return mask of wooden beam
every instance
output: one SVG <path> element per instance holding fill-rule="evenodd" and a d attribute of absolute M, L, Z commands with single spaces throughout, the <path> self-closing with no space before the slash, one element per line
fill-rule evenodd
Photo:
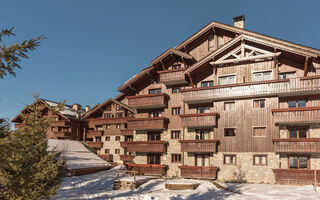
<path fill-rule="evenodd" d="M 241 40 L 241 57 L 245 57 L 245 44 L 244 40 Z"/>
<path fill-rule="evenodd" d="M 274 56 L 273 59 L 274 59 L 274 63 L 275 77 L 274 76 L 275 80 L 278 80 L 279 76 L 279 70 L 277 56 Z M 275 52 L 276 54 L 276 49 L 274 50 Z"/>
<path fill-rule="evenodd" d="M 194 83 L 192 77 L 190 73 L 188 73 L 188 75 L 192 88 L 194 88 Z"/>
<path fill-rule="evenodd" d="M 185 68 L 187 67 L 186 64 L 185 60 L 184 59 L 182 55 L 181 58 L 181 59 L 183 63 Z"/>
<path fill-rule="evenodd" d="M 166 70 L 164 65 L 161 59 L 160 63 L 161 61 L 161 65 L 164 71 L 165 70 Z"/>
<path fill-rule="evenodd" d="M 304 67 L 304 77 L 306 77 L 308 73 L 308 63 L 309 57 L 307 57 L 305 58 Z"/>
<path fill-rule="evenodd" d="M 271 53 L 263 55 L 254 56 L 250 57 L 239 58 L 233 59 L 224 60 L 220 61 L 210 62 L 211 65 L 217 65 L 221 64 L 234 63 L 246 61 L 258 59 L 268 58 L 271 57 L 278 56 L 282 53 L 280 52 L 276 52 L 278 53 Z"/>

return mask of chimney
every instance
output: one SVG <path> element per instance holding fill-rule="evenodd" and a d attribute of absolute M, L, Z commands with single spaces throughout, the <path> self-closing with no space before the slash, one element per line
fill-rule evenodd
<path fill-rule="evenodd" d="M 81 108 L 81 105 L 75 103 L 75 104 L 72 105 L 72 108 L 77 112 L 79 112 Z"/>
<path fill-rule="evenodd" d="M 244 29 L 245 19 L 245 17 L 246 16 L 243 15 L 239 16 L 233 17 L 234 27 L 240 28 Z"/>
<path fill-rule="evenodd" d="M 90 110 L 90 106 L 88 105 L 86 105 L 85 110 L 87 112 Z"/>

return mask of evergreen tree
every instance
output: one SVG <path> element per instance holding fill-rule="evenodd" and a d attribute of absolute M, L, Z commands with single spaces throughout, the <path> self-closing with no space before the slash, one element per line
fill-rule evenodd
<path fill-rule="evenodd" d="M 23 117 L 27 120 L 27 125 L 18 129 L 7 137 L 0 140 L 0 187 L 0 199 L 28 200 L 47 199 L 56 192 L 59 186 L 61 177 L 64 175 L 64 166 L 62 160 L 57 160 L 58 156 L 56 152 L 47 152 L 47 146 L 46 132 L 49 124 L 52 120 L 44 109 L 43 105 L 36 103 L 28 108 L 32 111 Z M 61 109 L 60 104 L 58 108 L 51 108 L 51 112 L 57 112 L 57 109 Z"/>
<path fill-rule="evenodd" d="M 11 131 L 10 130 L 10 124 L 8 120 L 6 119 L 0 118 L 0 139 L 5 137 L 9 135 Z"/>
<path fill-rule="evenodd" d="M 35 39 L 33 38 L 29 40 L 24 41 L 20 44 L 17 43 L 9 46 L 6 46 L 3 42 L 3 37 L 5 36 L 10 37 L 15 35 L 13 32 L 13 28 L 9 29 L 2 29 L 0 33 L 0 78 L 3 79 L 8 73 L 16 77 L 16 73 L 14 71 L 15 68 L 21 69 L 21 67 L 18 63 L 23 59 L 27 59 L 28 57 L 26 53 L 33 50 L 38 46 L 40 45 L 40 41 L 46 37 L 42 36 L 41 36 Z"/>

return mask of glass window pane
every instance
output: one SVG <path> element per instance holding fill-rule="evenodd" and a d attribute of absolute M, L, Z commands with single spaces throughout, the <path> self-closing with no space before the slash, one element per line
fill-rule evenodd
<path fill-rule="evenodd" d="M 258 156 L 253 157 L 255 158 L 254 164 L 255 163 L 256 164 L 260 164 L 260 157 Z"/>
<path fill-rule="evenodd" d="M 225 156 L 225 163 L 229 164 L 230 162 L 230 156 Z"/>
<path fill-rule="evenodd" d="M 265 106 L 265 101 L 264 100 L 260 100 L 260 108 L 264 108 Z"/>
<path fill-rule="evenodd" d="M 306 157 L 299 157 L 299 168 L 308 168 L 308 158 Z"/>
<path fill-rule="evenodd" d="M 297 138 L 297 130 L 289 130 L 290 139 L 291 138 Z"/>
<path fill-rule="evenodd" d="M 296 76 L 296 72 L 290 72 L 292 73 L 287 73 L 287 78 L 295 78 Z"/>
<path fill-rule="evenodd" d="M 306 107 L 306 101 L 304 100 L 299 100 L 298 103 L 298 107 Z"/>
<path fill-rule="evenodd" d="M 289 108 L 293 108 L 296 107 L 296 101 L 288 101 L 288 106 Z"/>
<path fill-rule="evenodd" d="M 299 132 L 299 138 L 307 138 L 307 130 L 305 129 L 300 129 Z"/>
<path fill-rule="evenodd" d="M 298 168 L 298 158 L 296 157 L 289 157 L 289 160 L 290 168 Z"/>
<path fill-rule="evenodd" d="M 265 166 L 266 162 L 266 156 L 262 156 L 261 159 L 261 164 L 264 164 Z"/>
<path fill-rule="evenodd" d="M 207 155 L 205 155 L 205 156 L 204 160 L 205 158 L 204 162 L 204 166 L 209 166 L 209 156 Z"/>

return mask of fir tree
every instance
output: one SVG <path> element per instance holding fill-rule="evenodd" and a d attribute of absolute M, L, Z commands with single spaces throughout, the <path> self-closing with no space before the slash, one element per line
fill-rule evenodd
<path fill-rule="evenodd" d="M 10 124 L 8 120 L 3 118 L 0 118 L 0 139 L 3 138 L 4 138 L 9 135 L 11 131 L 10 130 Z"/>
<path fill-rule="evenodd" d="M 28 108 L 32 111 L 28 115 L 24 116 L 27 121 L 27 125 L 18 129 L 4 139 L 0 139 L 0 187 L 0 199 L 29 200 L 48 199 L 55 193 L 59 186 L 61 177 L 64 175 L 64 166 L 62 160 L 57 160 L 58 156 L 56 152 L 47 152 L 47 145 L 46 132 L 51 119 L 41 104 L 35 103 Z M 51 112 L 57 112 L 56 108 L 52 108 Z"/>

